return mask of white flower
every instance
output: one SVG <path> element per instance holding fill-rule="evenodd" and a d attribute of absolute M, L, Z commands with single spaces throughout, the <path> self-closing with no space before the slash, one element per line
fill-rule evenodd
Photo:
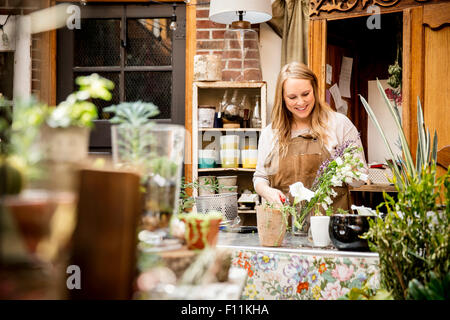
<path fill-rule="evenodd" d="M 367 181 L 368 179 L 368 175 L 364 173 L 360 173 L 360 175 L 359 179 L 363 181 Z"/>
<path fill-rule="evenodd" d="M 339 157 L 338 156 L 335 160 L 338 165 L 339 166 L 343 164 L 343 160 Z"/>
<path fill-rule="evenodd" d="M 348 164 L 347 164 L 342 168 L 342 173 L 343 171 L 344 175 L 349 175 L 347 174 L 352 173 L 352 167 Z"/>
<path fill-rule="evenodd" d="M 323 203 L 321 205 L 324 210 L 327 210 L 328 208 L 327 204 Z"/>
<path fill-rule="evenodd" d="M 337 186 L 342 186 L 342 182 L 338 177 L 334 176 L 333 176 L 330 181 L 332 184 L 332 185 L 336 187 Z"/>
<path fill-rule="evenodd" d="M 332 201 L 330 197 L 328 196 L 323 200 L 329 205 L 333 204 L 332 203 Z"/>
<path fill-rule="evenodd" d="M 349 176 L 351 177 L 347 176 L 344 181 L 346 181 L 344 182 L 348 184 L 351 183 L 353 179 L 351 178 L 353 177 Z"/>
<path fill-rule="evenodd" d="M 330 194 L 332 197 L 336 197 L 337 196 L 337 192 L 332 189 L 330 190 Z"/>
<path fill-rule="evenodd" d="M 310 201 L 313 196 L 314 196 L 314 192 L 304 187 L 304 185 L 300 181 L 289 186 L 289 188 L 291 195 L 295 197 L 295 202 L 297 203 L 304 200 Z"/>
<path fill-rule="evenodd" d="M 61 105 L 55 108 L 51 114 L 48 121 L 50 126 L 53 127 L 66 127 L 70 124 L 69 109 L 66 104 L 61 104 Z"/>

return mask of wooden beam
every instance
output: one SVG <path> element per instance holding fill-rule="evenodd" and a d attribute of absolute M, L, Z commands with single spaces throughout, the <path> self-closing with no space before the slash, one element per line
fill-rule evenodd
<path fill-rule="evenodd" d="M 416 7 L 409 9 L 405 9 L 404 13 L 403 38 L 403 74 L 402 85 L 403 89 L 402 106 L 403 129 L 412 153 L 413 159 L 416 157 L 416 147 L 418 138 L 417 131 L 417 102 L 419 97 L 421 102 L 424 103 L 424 81 L 423 77 L 424 71 L 424 43 L 423 24 L 423 7 Z"/>
<path fill-rule="evenodd" d="M 185 181 L 192 181 L 192 154 L 193 150 L 192 147 L 193 143 L 192 138 L 192 106 L 193 92 L 194 56 L 196 53 L 196 10 L 197 0 L 192 0 L 186 7 L 186 59 L 185 63 L 186 67 L 185 84 L 185 128 L 186 132 L 185 153 Z"/>
<path fill-rule="evenodd" d="M 327 33 L 326 27 L 327 27 L 325 18 L 320 20 L 311 20 L 309 28 L 308 51 L 308 64 L 310 68 L 316 75 L 318 79 L 319 93 L 319 98 L 325 101 L 325 84 L 326 78 L 325 71 L 326 61 Z"/>
<path fill-rule="evenodd" d="M 146 3 L 151 4 L 151 2 L 155 3 L 159 2 L 168 3 L 180 2 L 184 2 L 184 0 L 154 0 L 156 1 L 148 0 L 86 0 L 86 3 L 106 3 L 104 2 L 113 3 Z M 57 2 L 76 2 L 80 3 L 80 0 L 57 0 Z"/>

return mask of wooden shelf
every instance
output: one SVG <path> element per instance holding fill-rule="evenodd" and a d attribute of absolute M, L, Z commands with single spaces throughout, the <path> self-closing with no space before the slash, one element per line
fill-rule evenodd
<path fill-rule="evenodd" d="M 349 190 L 351 191 L 366 192 L 384 192 L 382 191 L 389 192 L 397 192 L 394 185 L 390 185 L 372 184 L 367 184 L 360 187 L 353 187 L 349 186 Z"/>
<path fill-rule="evenodd" d="M 258 132 L 262 130 L 261 128 L 199 128 L 198 131 L 228 131 L 243 132 L 247 131 L 252 132 Z"/>
<path fill-rule="evenodd" d="M 201 172 L 214 172 L 229 171 L 233 171 L 249 172 L 253 172 L 257 169 L 239 168 L 199 168 L 198 170 L 199 174 Z"/>
<path fill-rule="evenodd" d="M 194 81 L 192 98 L 193 102 L 192 107 L 192 136 L 190 140 L 192 143 L 192 181 L 196 181 L 199 176 L 212 175 L 216 176 L 237 175 L 239 178 L 237 182 L 238 190 L 252 189 L 253 185 L 252 181 L 253 175 L 256 169 L 244 168 L 240 167 L 236 168 L 222 168 L 219 163 L 216 168 L 199 168 L 199 149 L 211 149 L 220 150 L 220 136 L 233 134 L 239 136 L 240 149 L 245 147 L 244 139 L 249 138 L 258 140 L 264 127 L 267 125 L 267 114 L 266 110 L 267 102 L 267 83 L 264 81 L 245 81 L 241 82 L 233 81 Z M 219 106 L 227 89 L 229 94 L 237 92 L 239 102 L 245 94 L 253 108 L 257 98 L 259 103 L 259 109 L 261 120 L 261 128 L 223 128 L 199 127 L 198 114 L 199 106 L 204 105 Z M 247 217 L 252 216 L 252 211 L 244 211 L 245 214 L 249 213 Z"/>

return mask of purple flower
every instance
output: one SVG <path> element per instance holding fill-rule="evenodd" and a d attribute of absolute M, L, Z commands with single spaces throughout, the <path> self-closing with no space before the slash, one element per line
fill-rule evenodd
<path fill-rule="evenodd" d="M 304 280 L 305 277 L 307 277 L 309 270 L 309 264 L 308 260 L 304 259 L 302 259 L 296 256 L 292 256 L 291 259 L 291 263 L 290 263 L 284 267 L 283 273 L 288 279 L 288 283 L 292 285 L 296 285 L 300 282 Z"/>

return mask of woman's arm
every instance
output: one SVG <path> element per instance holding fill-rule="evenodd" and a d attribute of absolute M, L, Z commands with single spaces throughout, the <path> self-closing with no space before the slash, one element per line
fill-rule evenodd
<path fill-rule="evenodd" d="M 281 204 L 286 201 L 286 197 L 280 190 L 270 187 L 268 182 L 263 180 L 262 180 L 255 182 L 255 191 L 263 198 L 268 202 L 273 203 L 277 203 Z"/>
<path fill-rule="evenodd" d="M 253 179 L 254 188 L 257 193 L 268 202 L 280 203 L 285 200 L 285 196 L 280 190 L 270 187 L 268 175 L 265 165 L 266 160 L 274 147 L 274 140 L 273 133 L 270 127 L 266 127 L 261 133 L 258 144 L 258 155 L 257 164 Z"/>

